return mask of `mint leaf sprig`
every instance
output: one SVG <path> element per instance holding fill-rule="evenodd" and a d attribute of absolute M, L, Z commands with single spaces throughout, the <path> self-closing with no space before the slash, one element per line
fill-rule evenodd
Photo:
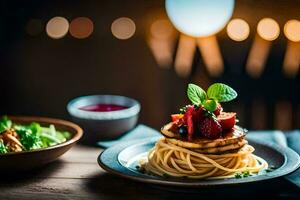
<path fill-rule="evenodd" d="M 227 102 L 232 100 L 236 98 L 237 97 L 237 93 L 234 89 L 227 85 L 222 83 L 215 83 L 208 88 L 207 93 L 208 98 L 216 100 L 219 102 Z"/>
<path fill-rule="evenodd" d="M 187 95 L 191 102 L 196 105 L 201 105 L 201 103 L 205 100 L 207 96 L 205 91 L 200 87 L 194 84 L 189 84 L 188 86 Z"/>
<path fill-rule="evenodd" d="M 227 102 L 232 100 L 236 98 L 237 97 L 237 93 L 234 89 L 227 85 L 222 83 L 215 83 L 210 86 L 206 92 L 200 87 L 194 84 L 190 84 L 188 85 L 187 94 L 188 97 L 193 104 L 198 106 L 203 105 L 208 111 L 212 112 L 216 110 L 218 101 L 219 102 Z"/>

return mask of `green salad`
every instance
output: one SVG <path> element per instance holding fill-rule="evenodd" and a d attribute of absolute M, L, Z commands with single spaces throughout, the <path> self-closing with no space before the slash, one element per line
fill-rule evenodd
<path fill-rule="evenodd" d="M 71 138 L 71 134 L 69 132 L 61 131 L 57 131 L 55 126 L 51 124 L 49 127 L 42 127 L 39 123 L 33 122 L 27 125 L 14 123 L 8 117 L 4 116 L 5 117 L 0 118 L 0 153 L 27 151 L 48 147 L 62 143 Z"/>

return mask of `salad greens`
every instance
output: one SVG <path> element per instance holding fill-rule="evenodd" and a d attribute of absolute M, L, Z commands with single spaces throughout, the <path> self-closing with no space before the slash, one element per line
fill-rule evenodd
<path fill-rule="evenodd" d="M 35 149 L 44 148 L 58 144 L 64 142 L 70 138 L 71 134 L 68 132 L 57 131 L 54 125 L 50 125 L 49 127 L 42 127 L 39 123 L 33 122 L 31 124 L 27 125 L 16 124 L 11 121 L 8 117 L 4 116 L 4 117 L 0 118 L 0 153 L 5 153 L 10 152 L 34 150 Z"/>
<path fill-rule="evenodd" d="M 12 124 L 11 120 L 9 120 L 7 116 L 5 116 L 1 118 L 0 121 L 0 133 L 1 133 L 7 129 L 11 128 Z"/>
<path fill-rule="evenodd" d="M 7 149 L 6 144 L 5 146 L 2 140 L 0 140 L 0 153 L 7 153 Z"/>

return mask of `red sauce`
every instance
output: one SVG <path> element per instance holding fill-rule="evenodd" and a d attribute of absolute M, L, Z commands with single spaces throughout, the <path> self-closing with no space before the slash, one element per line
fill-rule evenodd
<path fill-rule="evenodd" d="M 116 111 L 121 110 L 129 108 L 128 107 L 120 105 L 112 104 L 94 104 L 96 105 L 91 105 L 85 106 L 78 108 L 81 110 L 95 112 L 105 112 Z"/>

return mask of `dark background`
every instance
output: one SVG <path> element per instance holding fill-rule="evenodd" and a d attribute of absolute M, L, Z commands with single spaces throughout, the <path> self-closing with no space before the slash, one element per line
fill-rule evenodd
<path fill-rule="evenodd" d="M 136 99 L 142 103 L 140 122 L 158 128 L 169 119 L 169 114 L 174 113 L 187 102 L 185 88 L 190 81 L 206 87 L 210 84 L 217 81 L 227 83 L 237 90 L 239 95 L 238 100 L 223 106 L 227 109 L 237 111 L 240 119 L 240 124 L 250 129 L 271 129 L 276 128 L 286 130 L 300 128 L 300 87 L 299 74 L 294 78 L 286 78 L 282 72 L 282 64 L 287 44 L 287 40 L 282 31 L 285 22 L 291 19 L 299 19 L 300 7 L 299 1 L 283 0 L 274 1 L 260 0 L 237 0 L 232 18 L 242 18 L 250 24 L 250 35 L 248 39 L 242 42 L 234 42 L 227 35 L 225 30 L 220 31 L 217 35 L 225 66 L 225 71 L 221 77 L 215 78 L 210 77 L 198 51 L 193 67 L 193 73 L 187 78 L 181 78 L 177 76 L 173 69 L 163 69 L 158 66 L 148 45 L 146 39 L 149 21 L 156 18 L 157 13 L 165 15 L 163 0 L 151 1 L 134 0 L 120 1 L 115 0 L 95 1 L 89 0 L 81 1 L 77 0 L 35 1 L 1 1 L 0 13 L 4 16 L 0 18 L 1 29 L 0 34 L 0 100 L 0 114 L 29 115 L 37 115 L 69 119 L 66 109 L 67 102 L 74 97 L 91 94 L 116 94 L 128 96 Z M 265 17 L 271 17 L 279 23 L 281 30 L 280 37 L 273 42 L 263 75 L 257 79 L 252 78 L 245 72 L 245 63 L 256 32 L 256 26 L 259 20 Z M 81 40 L 73 38 L 70 34 L 61 39 L 55 40 L 47 36 L 45 30 L 37 36 L 32 36 L 26 33 L 26 25 L 30 19 L 41 19 L 44 27 L 48 20 L 56 16 L 63 16 L 70 21 L 76 17 L 85 16 L 93 20 L 94 24 L 94 31 L 90 37 Z M 112 35 L 110 28 L 113 20 L 123 16 L 129 17 L 136 23 L 136 31 L 134 36 L 127 40 L 119 40 Z M 285 123 L 277 123 L 285 120 Z"/>

